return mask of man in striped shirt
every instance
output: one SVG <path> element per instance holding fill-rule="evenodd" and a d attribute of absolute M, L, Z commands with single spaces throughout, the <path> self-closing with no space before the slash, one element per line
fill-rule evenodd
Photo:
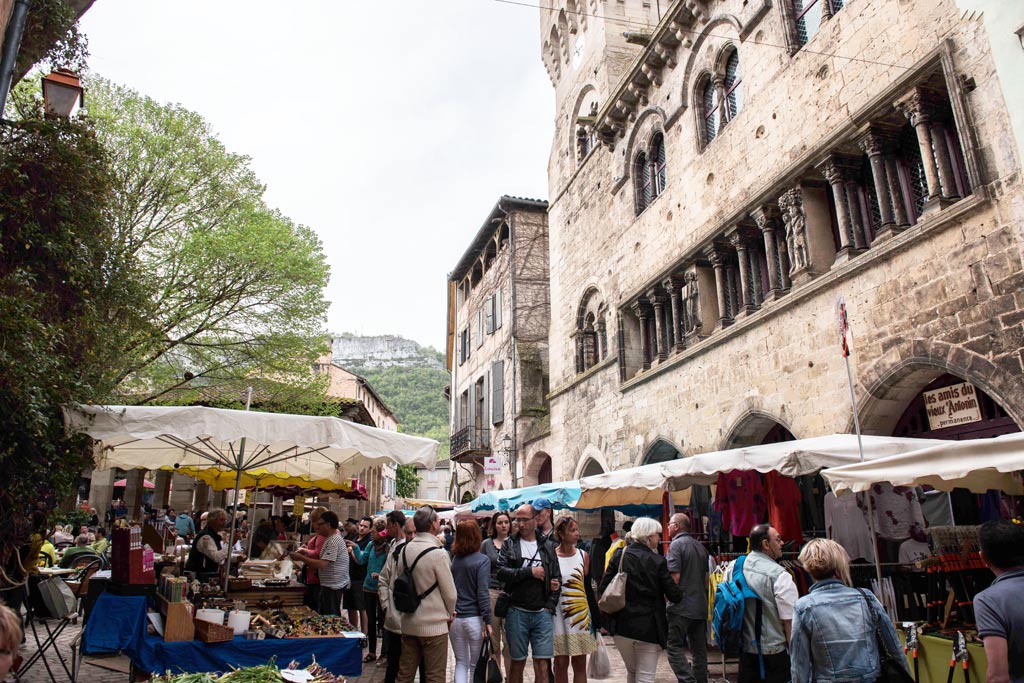
<path fill-rule="evenodd" d="M 315 531 L 324 538 L 318 558 L 309 557 L 300 551 L 293 552 L 289 555 L 293 560 L 306 563 L 318 571 L 321 586 L 318 612 L 323 615 L 340 615 L 342 594 L 350 586 L 349 565 L 349 557 L 346 546 L 338 530 L 339 522 L 337 514 L 332 511 L 325 511 L 320 517 Z"/>

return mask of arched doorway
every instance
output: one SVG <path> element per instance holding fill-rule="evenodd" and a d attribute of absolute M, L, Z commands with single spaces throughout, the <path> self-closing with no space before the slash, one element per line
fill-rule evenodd
<path fill-rule="evenodd" d="M 664 439 L 657 439 L 646 451 L 641 461 L 642 465 L 666 462 L 684 457 L 676 447 Z"/>
<path fill-rule="evenodd" d="M 551 483 L 553 474 L 551 457 L 546 452 L 537 452 L 530 460 L 523 478 L 522 486 L 530 486 L 548 483 Z"/>
<path fill-rule="evenodd" d="M 598 538 L 603 527 L 614 527 L 615 521 L 615 514 L 613 510 L 606 509 L 590 512 L 579 511 L 575 515 L 582 539 L 590 540 Z M 605 471 L 603 466 L 594 457 L 588 458 L 580 471 L 580 478 L 601 474 Z"/>
<path fill-rule="evenodd" d="M 926 384 L 910 401 L 893 430 L 892 436 L 957 440 L 993 437 L 1020 431 L 1019 427 L 1002 406 L 981 389 L 950 373 L 946 373 Z"/>

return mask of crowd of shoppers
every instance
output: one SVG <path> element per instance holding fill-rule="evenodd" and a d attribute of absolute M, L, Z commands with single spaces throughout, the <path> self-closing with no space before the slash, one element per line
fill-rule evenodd
<path fill-rule="evenodd" d="M 608 525 L 591 546 L 581 540 L 578 522 L 570 516 L 556 518 L 549 500 L 539 499 L 510 511 L 499 511 L 482 523 L 470 518 L 459 520 L 446 533 L 434 509 L 424 505 L 409 520 L 399 509 L 380 517 L 342 522 L 334 512 L 319 506 L 309 516 L 310 537 L 289 556 L 302 567 L 306 604 L 327 616 L 348 612 L 351 623 L 367 634 L 366 664 L 378 660 L 385 668 L 384 683 L 411 683 L 419 671 L 420 683 L 444 682 L 449 646 L 454 653 L 454 683 L 472 683 L 484 643 L 510 683 L 521 683 L 529 659 L 536 683 L 570 683 L 587 683 L 589 658 L 597 651 L 601 632 L 611 635 L 630 683 L 652 683 L 663 651 L 678 683 L 708 683 L 708 551 L 691 533 L 691 518 L 680 512 L 669 517 L 667 530 L 670 541 L 662 552 L 662 523 L 644 516 L 624 525 L 621 537 Z M 750 547 L 740 571 L 734 562 L 725 572 L 725 582 L 738 570 L 758 599 L 749 598 L 743 621 L 743 647 L 739 659 L 739 683 L 876 683 L 884 658 L 907 664 L 890 618 L 872 592 L 852 587 L 849 556 L 840 544 L 817 538 L 805 543 L 797 558 L 814 582 L 802 598 L 790 574 L 781 566 L 783 539 L 771 524 L 758 524 L 749 533 Z M 997 579 L 973 604 L 988 660 L 988 683 L 1024 683 L 1024 526 L 1004 520 L 981 525 L 981 554 Z M 190 514 L 166 511 L 165 528 L 193 542 L 185 568 L 202 576 L 215 576 L 235 541 L 225 536 L 229 513 L 217 507 L 202 515 L 198 534 Z M 44 558 L 72 536 L 74 545 L 63 556 L 106 551 L 109 545 L 103 526 L 61 527 L 37 539 Z M 0 602 L 0 678 L 18 651 L 17 619 Z M 624 573 L 625 606 L 613 614 L 600 613 L 597 599 Z M 255 547 L 283 539 L 287 524 L 279 517 L 256 529 Z M 410 579 L 418 607 L 408 612 L 396 608 L 395 590 L 397 578 Z"/>

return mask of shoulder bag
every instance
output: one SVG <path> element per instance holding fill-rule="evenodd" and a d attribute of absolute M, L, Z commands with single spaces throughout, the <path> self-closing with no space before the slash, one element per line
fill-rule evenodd
<path fill-rule="evenodd" d="M 864 589 L 858 589 L 867 604 L 868 609 L 873 621 L 876 642 L 880 664 L 880 673 L 876 683 L 915 683 L 908 670 L 905 662 L 901 662 L 893 658 L 886 648 L 880 629 L 879 618 Z"/>
<path fill-rule="evenodd" d="M 601 611 L 610 614 L 614 614 L 620 611 L 625 607 L 626 601 L 626 588 L 628 576 L 624 566 L 626 557 L 626 548 L 624 547 L 620 559 L 618 571 L 598 600 L 598 605 Z"/>

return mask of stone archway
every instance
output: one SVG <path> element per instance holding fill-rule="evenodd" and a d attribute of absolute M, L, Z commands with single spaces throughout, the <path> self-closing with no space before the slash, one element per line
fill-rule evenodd
<path fill-rule="evenodd" d="M 752 410 L 741 417 L 730 430 L 723 445 L 723 449 L 734 448 L 795 440 L 795 436 L 780 420 L 762 411 Z"/>
<path fill-rule="evenodd" d="M 581 538 L 586 539 L 593 539 L 599 537 L 603 525 L 614 526 L 615 512 L 611 510 L 599 510 L 591 512 L 578 511 L 574 515 L 579 526 Z M 601 474 L 607 470 L 595 457 L 586 457 L 579 470 L 579 478 Z"/>
<path fill-rule="evenodd" d="M 542 451 L 533 455 L 530 459 L 523 477 L 523 486 L 530 486 L 552 482 L 552 463 L 550 455 Z"/>
<path fill-rule="evenodd" d="M 863 371 L 859 389 L 867 396 L 860 399 L 859 412 L 862 433 L 878 435 L 891 435 L 908 407 L 924 388 L 946 374 L 953 375 L 975 386 L 993 400 L 1017 426 L 1024 425 L 1024 385 L 1012 370 L 1004 370 L 990 361 L 961 347 L 935 341 L 913 340 L 902 344 L 894 355 L 902 359 L 894 362 L 878 362 Z M 853 432 L 854 427 L 852 417 L 847 424 L 846 432 Z"/>
<path fill-rule="evenodd" d="M 646 450 L 639 464 L 644 465 L 671 461 L 683 457 L 678 448 L 667 440 L 663 438 L 657 438 Z"/>

